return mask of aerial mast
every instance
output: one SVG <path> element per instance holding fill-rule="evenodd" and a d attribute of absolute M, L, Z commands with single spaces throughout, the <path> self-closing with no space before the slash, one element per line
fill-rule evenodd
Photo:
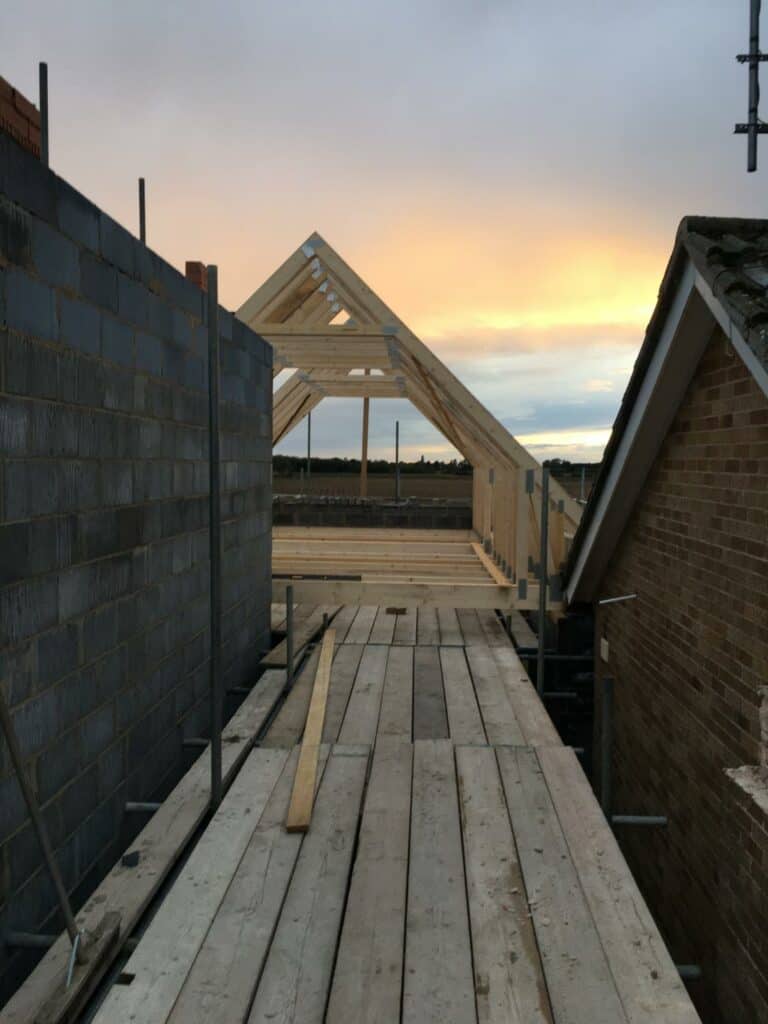
<path fill-rule="evenodd" d="M 768 125 L 760 121 L 758 111 L 760 94 L 759 81 L 759 62 L 768 59 L 768 55 L 761 54 L 759 46 L 759 26 L 761 6 L 761 0 L 750 0 L 750 20 L 749 53 L 739 54 L 736 59 L 741 63 L 749 65 L 748 122 L 735 124 L 735 134 L 747 134 L 748 140 L 747 172 L 754 172 L 757 168 L 757 136 L 768 132 Z"/>

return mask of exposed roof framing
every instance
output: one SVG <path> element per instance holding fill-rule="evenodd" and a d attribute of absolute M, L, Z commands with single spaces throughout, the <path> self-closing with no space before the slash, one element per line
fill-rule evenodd
<path fill-rule="evenodd" d="M 476 473 L 474 508 L 475 529 L 511 578 L 520 578 L 523 548 L 535 556 L 535 518 L 516 513 L 526 503 L 514 496 L 525 487 L 525 471 L 538 471 L 535 487 L 540 488 L 540 466 L 534 458 L 366 284 L 320 235 L 312 234 L 239 309 L 237 315 L 274 347 L 275 373 L 291 367 L 295 371 L 274 395 L 273 442 L 277 443 L 296 427 L 327 396 L 407 398 L 481 474 Z M 580 506 L 553 480 L 549 491 L 553 510 L 566 536 L 573 533 L 580 517 Z M 526 530 L 525 544 L 513 538 L 512 533 Z M 558 551 L 565 550 L 562 536 L 554 546 Z M 347 317 L 344 324 L 332 323 L 341 314 Z"/>

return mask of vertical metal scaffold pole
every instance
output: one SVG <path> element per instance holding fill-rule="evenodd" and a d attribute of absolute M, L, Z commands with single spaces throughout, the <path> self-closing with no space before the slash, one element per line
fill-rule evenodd
<path fill-rule="evenodd" d="M 536 680 L 537 690 L 540 696 L 544 694 L 544 676 L 546 637 L 546 623 L 548 572 L 548 530 L 549 508 L 549 469 L 545 467 L 542 471 L 542 479 L 540 525 L 540 547 L 538 621 L 537 676 Z"/>
<path fill-rule="evenodd" d="M 48 72 L 47 63 L 40 61 L 39 68 L 39 97 L 41 128 L 41 161 L 44 166 L 49 166 L 49 119 L 48 96 Z"/>
<path fill-rule="evenodd" d="M 759 0 L 750 0 L 750 20 L 748 106 L 748 172 L 754 172 L 757 168 L 758 125 L 759 121 L 758 113 L 759 101 L 759 25 L 761 4 Z"/>
<path fill-rule="evenodd" d="M 35 793 L 28 779 L 21 752 L 5 698 L 2 686 L 0 684 L 0 721 L 14 768 L 54 887 L 65 923 L 66 930 L 74 948 L 78 951 L 77 960 L 82 961 L 84 951 L 80 948 L 79 933 L 70 902 L 45 826 Z"/>
<path fill-rule="evenodd" d="M 307 480 L 307 490 L 309 491 L 311 476 L 311 411 L 307 417 L 307 464 L 306 468 Z"/>
<path fill-rule="evenodd" d="M 396 421 L 395 428 L 395 495 L 397 501 L 400 501 L 401 491 L 400 473 L 399 450 L 399 421 Z"/>
<path fill-rule="evenodd" d="M 146 244 L 146 204 L 145 179 L 141 176 L 138 180 L 139 216 L 140 240 L 142 244 Z"/>
<path fill-rule="evenodd" d="M 289 584 L 286 588 L 286 679 L 287 689 L 291 688 L 293 682 L 294 664 L 294 612 L 293 585 Z"/>
<path fill-rule="evenodd" d="M 613 740 L 613 721 L 614 681 L 612 677 L 603 677 L 602 684 L 601 718 L 601 805 L 605 816 L 610 823 L 611 819 L 612 789 L 611 766 L 611 759 Z"/>
<path fill-rule="evenodd" d="M 211 756 L 211 805 L 215 810 L 221 801 L 222 791 L 221 735 L 222 729 L 221 636 L 220 458 L 219 421 L 219 360 L 218 284 L 217 266 L 208 266 L 208 325 L 209 373 L 209 471 L 210 477 L 209 504 L 210 578 L 210 629 L 211 637 L 210 670 L 211 732 L 210 742 Z"/>

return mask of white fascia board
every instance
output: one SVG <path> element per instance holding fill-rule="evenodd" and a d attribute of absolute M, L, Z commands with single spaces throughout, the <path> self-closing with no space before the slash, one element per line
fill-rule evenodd
<path fill-rule="evenodd" d="M 649 405 L 656 394 L 684 313 L 695 284 L 695 269 L 688 258 L 659 340 L 633 407 L 600 497 L 598 506 L 593 517 L 566 589 L 567 603 L 577 600 L 591 600 L 593 595 L 580 593 L 580 589 L 585 570 L 593 554 L 596 541 L 600 535 L 608 512 L 615 500 L 620 497 L 627 503 L 627 495 L 618 495 L 627 460 L 635 450 L 642 430 Z M 662 424 L 656 423 L 653 428 L 658 428 Z M 669 423 L 665 423 L 664 430 L 668 429 Z M 648 460 L 649 468 L 652 458 Z"/>
<path fill-rule="evenodd" d="M 768 371 L 756 356 L 728 315 L 722 304 L 714 294 L 710 286 L 700 273 L 696 272 L 695 283 L 697 289 L 725 334 L 729 339 L 737 353 L 752 374 L 764 394 L 768 397 Z"/>

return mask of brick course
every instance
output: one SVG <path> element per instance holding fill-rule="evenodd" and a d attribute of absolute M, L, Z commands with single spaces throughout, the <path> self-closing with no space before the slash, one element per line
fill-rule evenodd
<path fill-rule="evenodd" d="M 41 137 L 40 139 L 41 126 L 40 113 L 36 107 L 4 79 L 0 77 L 0 130 L 6 133 L 19 144 L 39 159 L 40 156 Z"/>
<path fill-rule="evenodd" d="M 124 819 L 125 800 L 162 799 L 190 761 L 181 738 L 208 735 L 208 567 L 207 296 L 8 138 L 0 133 L 0 673 L 67 885 L 79 905 L 108 869 L 141 821 Z M 225 687 L 252 680 L 269 641 L 271 490 L 271 348 L 222 309 L 222 366 L 236 366 L 241 384 L 223 394 L 221 413 L 222 484 L 223 658 Z M 55 902 L 4 745 L 0 741 L 0 932 L 58 930 Z M 12 953 L 0 942 L 0 1004 L 31 965 L 31 955 Z"/>
<path fill-rule="evenodd" d="M 768 1020 L 768 840 L 766 811 L 725 770 L 761 763 L 760 689 L 768 679 L 768 399 L 717 328 L 666 439 L 601 584 L 601 595 L 637 592 L 638 600 L 601 607 L 596 621 L 596 651 L 602 635 L 610 644 L 609 664 L 600 663 L 598 673 L 615 677 L 614 812 L 669 815 L 669 827 L 662 829 L 620 829 L 621 845 L 678 963 L 700 963 L 705 976 L 689 989 L 706 1024 L 756 1024 Z"/>

